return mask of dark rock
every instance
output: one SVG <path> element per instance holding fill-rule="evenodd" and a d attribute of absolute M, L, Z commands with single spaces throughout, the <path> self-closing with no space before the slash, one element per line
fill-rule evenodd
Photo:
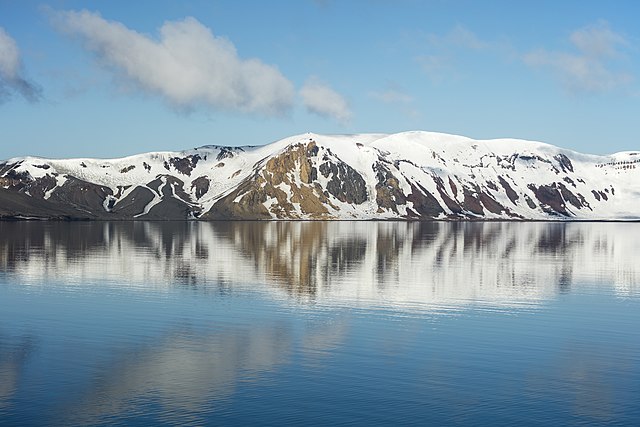
<path fill-rule="evenodd" d="M 205 194 L 209 191 L 210 184 L 210 180 L 205 176 L 201 176 L 192 181 L 191 188 L 193 189 L 195 186 L 195 195 L 198 200 Z"/>
<path fill-rule="evenodd" d="M 478 192 L 478 198 L 484 207 L 490 212 L 496 214 L 500 214 L 509 210 L 507 209 L 498 202 L 490 195 L 484 192 Z"/>
<path fill-rule="evenodd" d="M 406 199 L 414 205 L 415 212 L 407 208 L 407 214 L 408 216 L 420 219 L 432 219 L 444 213 L 444 209 L 440 205 L 435 197 L 428 191 L 417 183 L 409 183 L 411 187 L 411 192 Z"/>
<path fill-rule="evenodd" d="M 524 195 L 525 200 L 530 209 L 534 209 L 538 206 L 533 201 L 528 195 Z"/>
<path fill-rule="evenodd" d="M 436 175 L 431 175 L 435 183 L 440 196 L 447 207 L 455 216 L 459 216 L 462 214 L 463 210 L 459 203 L 448 195 L 445 189 L 444 184 L 442 178 Z"/>
<path fill-rule="evenodd" d="M 574 170 L 572 163 L 569 158 L 565 155 L 563 154 L 558 154 L 553 158 L 557 161 L 561 168 L 563 172 L 573 172 Z"/>
<path fill-rule="evenodd" d="M 507 196 L 511 201 L 514 205 L 517 205 L 517 201 L 519 198 L 518 194 L 516 193 L 510 185 L 502 176 L 498 177 L 500 183 L 505 190 Z"/>
<path fill-rule="evenodd" d="M 170 197 L 176 198 L 184 202 L 189 205 L 191 204 L 191 198 L 188 193 L 184 189 L 184 182 L 178 178 L 168 175 L 165 176 L 166 184 L 162 190 L 163 199 Z"/>
<path fill-rule="evenodd" d="M 258 173 L 246 179 L 233 191 L 228 195 L 215 202 L 209 211 L 201 216 L 202 219 L 240 219 L 247 220 L 270 219 L 271 215 L 264 205 L 267 200 L 267 194 L 274 188 L 259 187 L 255 184 L 262 181 L 258 179 Z M 239 196 L 241 200 L 235 202 Z"/>
<path fill-rule="evenodd" d="M 575 207 L 579 209 L 585 207 L 579 198 L 562 184 L 563 183 L 558 183 L 558 187 L 563 198 L 570 203 Z"/>
<path fill-rule="evenodd" d="M 114 196 L 119 199 L 125 191 L 129 189 L 132 186 L 130 185 L 123 186 L 119 185 L 118 187 L 117 185 L 117 191 L 115 195 Z"/>
<path fill-rule="evenodd" d="M 102 186 L 78 179 L 74 177 L 68 176 L 64 184 L 51 194 L 50 200 L 57 202 L 70 204 L 70 205 L 80 209 L 95 213 L 100 213 L 104 212 L 104 207 L 103 203 L 108 195 L 113 195 L 112 189 Z"/>
<path fill-rule="evenodd" d="M 566 217 L 571 216 L 571 215 L 566 209 L 565 203 L 556 183 L 548 185 L 542 185 L 537 187 L 533 184 L 529 184 L 528 188 L 533 191 L 541 206 L 544 211 L 551 214 L 559 214 Z"/>
<path fill-rule="evenodd" d="M 476 215 L 480 216 L 484 215 L 484 210 L 480 201 L 472 192 L 471 190 L 464 186 L 463 188 L 464 199 L 462 205 L 463 209 Z"/>
<path fill-rule="evenodd" d="M 156 197 L 153 191 L 148 188 L 140 186 L 137 186 L 125 197 L 117 202 L 112 208 L 112 212 L 121 216 L 131 218 L 144 212 L 144 208 Z"/>
<path fill-rule="evenodd" d="M 27 171 L 19 172 L 13 169 L 12 169 L 5 173 L 4 177 L 10 179 L 17 181 L 24 182 L 31 182 L 33 179 L 29 173 Z"/>
<path fill-rule="evenodd" d="M 376 191 L 376 202 L 380 209 L 384 209 L 391 210 L 398 213 L 397 205 L 405 205 L 407 200 L 399 185 L 399 181 L 385 164 L 381 162 L 374 163 L 373 169 L 376 173 L 377 182 L 375 187 Z"/>
<path fill-rule="evenodd" d="M 53 202 L 49 200 L 35 198 L 15 190 L 0 188 L 0 219 L 40 218 L 41 219 L 59 220 L 80 219 L 94 219 L 97 217 L 90 213 L 79 210 L 72 206 Z"/>
<path fill-rule="evenodd" d="M 169 164 L 175 168 L 179 172 L 184 175 L 190 176 L 192 171 L 196 166 L 198 162 L 202 158 L 197 154 L 193 155 L 189 155 L 185 157 L 174 157 L 169 159 Z"/>
<path fill-rule="evenodd" d="M 234 148 L 230 147 L 220 147 L 220 151 L 217 156 L 216 159 L 219 161 L 226 158 L 231 158 L 235 156 L 234 151 L 233 153 Z"/>
<path fill-rule="evenodd" d="M 179 199 L 172 197 L 164 197 L 161 201 L 152 207 L 147 214 L 143 216 L 144 219 L 165 220 L 186 219 L 190 218 L 192 211 L 191 206 Z"/>
<path fill-rule="evenodd" d="M 456 194 L 457 196 L 457 187 L 451 178 L 450 176 L 449 179 L 449 185 L 451 189 L 452 193 L 454 196 L 454 198 Z"/>
<path fill-rule="evenodd" d="M 34 197 L 43 198 L 48 191 L 53 189 L 56 187 L 57 183 L 56 179 L 50 175 L 46 175 L 42 177 L 34 180 L 24 187 L 22 191 L 28 191 L 29 194 Z"/>
<path fill-rule="evenodd" d="M 319 152 L 319 148 L 315 142 L 313 141 L 310 142 L 312 143 L 307 144 L 307 151 L 306 153 L 307 157 L 316 157 Z"/>
<path fill-rule="evenodd" d="M 364 203 L 367 199 L 366 183 L 360 174 L 347 164 L 343 162 L 336 163 L 332 162 L 325 162 L 319 166 L 319 170 L 326 178 L 331 174 L 331 178 L 327 184 L 327 191 L 339 200 L 347 203 L 360 204 Z M 314 167 L 312 170 L 317 180 L 317 172 Z"/>
<path fill-rule="evenodd" d="M 155 193 L 160 194 L 160 188 L 162 184 L 163 186 L 163 181 L 161 178 L 162 175 L 160 175 L 150 182 L 146 184 L 147 187 L 155 192 Z"/>
<path fill-rule="evenodd" d="M 586 199 L 581 193 L 577 193 L 576 196 L 580 202 L 582 206 L 588 208 L 589 210 L 593 210 L 590 205 Z"/>
<path fill-rule="evenodd" d="M 490 181 L 487 182 L 487 187 L 492 190 L 494 191 L 498 191 L 498 187 L 497 186 L 494 182 Z"/>
<path fill-rule="evenodd" d="M 0 177 L 4 176 L 5 173 L 19 165 L 19 163 L 14 163 L 0 162 Z"/>

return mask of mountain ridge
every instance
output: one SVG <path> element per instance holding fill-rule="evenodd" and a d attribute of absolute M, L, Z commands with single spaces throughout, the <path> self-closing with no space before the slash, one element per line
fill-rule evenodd
<path fill-rule="evenodd" d="M 604 156 L 584 154 L 539 142 L 514 139 L 476 140 L 462 136 L 420 131 L 410 131 L 394 134 L 320 135 L 310 133 L 292 136 L 269 144 L 238 147 L 208 145 L 188 150 L 144 153 L 115 159 L 17 157 L 0 162 L 0 218 L 149 220 L 222 219 L 264 220 L 277 219 L 329 220 L 336 219 L 372 220 L 380 219 L 431 220 L 634 220 L 640 218 L 640 186 L 637 182 L 640 153 L 630 151 Z"/>

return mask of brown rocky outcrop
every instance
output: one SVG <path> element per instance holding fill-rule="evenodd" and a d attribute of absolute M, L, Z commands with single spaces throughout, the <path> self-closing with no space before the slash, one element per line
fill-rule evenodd
<path fill-rule="evenodd" d="M 375 187 L 376 191 L 376 202 L 378 206 L 378 212 L 381 212 L 386 209 L 398 213 L 397 205 L 405 205 L 407 200 L 400 187 L 399 179 L 392 173 L 387 165 L 383 161 L 378 161 L 373 167 L 373 169 L 376 173 L 377 182 Z"/>
<path fill-rule="evenodd" d="M 328 195 L 317 181 L 318 171 L 314 164 L 319 152 L 316 143 L 312 141 L 306 144 L 295 144 L 287 148 L 280 154 L 269 159 L 262 165 L 257 165 L 255 173 L 240 184 L 235 190 L 218 200 L 208 212 L 204 214 L 204 218 L 270 219 L 272 214 L 277 218 L 299 218 L 303 215 L 316 219 L 331 219 L 328 208 L 338 209 L 329 199 Z M 349 189 L 342 193 L 346 199 Z M 267 209 L 268 201 L 272 201 Z"/>
<path fill-rule="evenodd" d="M 546 212 L 552 214 L 565 216 L 566 217 L 570 215 L 566 208 L 566 206 L 561 194 L 556 183 L 548 185 L 543 185 L 537 186 L 533 184 L 529 184 L 528 187 L 535 195 L 539 202 L 542 209 Z"/>

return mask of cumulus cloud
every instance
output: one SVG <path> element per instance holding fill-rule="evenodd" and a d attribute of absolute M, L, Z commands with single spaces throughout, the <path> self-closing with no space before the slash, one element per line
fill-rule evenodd
<path fill-rule="evenodd" d="M 352 117 L 352 113 L 346 100 L 338 93 L 326 84 L 322 82 L 316 77 L 310 77 L 300 91 L 304 106 L 311 113 L 327 118 L 335 119 L 343 125 L 348 123 Z"/>
<path fill-rule="evenodd" d="M 96 13 L 84 10 L 56 12 L 52 14 L 54 23 L 59 30 L 80 38 L 84 43 L 85 48 L 94 53 L 103 64 L 127 82 L 132 82 L 145 91 L 162 96 L 172 105 L 180 109 L 190 110 L 200 107 L 208 107 L 221 110 L 255 113 L 272 116 L 286 113 L 292 106 L 295 93 L 293 85 L 275 66 L 266 64 L 258 59 L 246 59 L 240 58 L 233 43 L 226 38 L 214 35 L 211 30 L 192 17 L 180 21 L 166 22 L 160 27 L 158 37 L 154 38 L 130 29 L 121 23 L 106 20 Z"/>
<path fill-rule="evenodd" d="M 25 76 L 20 56 L 20 52 L 14 39 L 8 35 L 4 29 L 0 26 L 0 103 L 4 102 L 10 98 L 13 94 L 18 94 L 30 102 L 38 101 L 41 97 L 41 90 L 36 84 L 28 80 Z"/>
<path fill-rule="evenodd" d="M 622 49 L 629 44 L 625 38 L 611 30 L 606 22 L 600 22 L 575 31 L 570 35 L 569 40 L 574 48 L 574 52 L 558 51 L 552 51 L 541 49 L 529 52 L 523 56 L 523 62 L 532 67 L 548 69 L 557 75 L 567 89 L 573 92 L 603 92 L 630 83 L 633 79 L 632 75 L 619 68 L 618 59 L 624 57 Z"/>

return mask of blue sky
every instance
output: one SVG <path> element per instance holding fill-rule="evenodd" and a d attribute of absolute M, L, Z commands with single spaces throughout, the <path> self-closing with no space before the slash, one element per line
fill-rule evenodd
<path fill-rule="evenodd" d="M 386 0 L 214 1 L 0 1 L 0 159 L 30 154 L 51 157 L 115 157 L 156 150 L 179 150 L 208 144 L 231 145 L 263 144 L 298 133 L 349 133 L 427 130 L 459 134 L 480 139 L 507 137 L 537 140 L 584 152 L 604 154 L 619 151 L 640 149 L 640 31 L 637 24 L 640 8 L 638 1 L 500 1 Z"/>

